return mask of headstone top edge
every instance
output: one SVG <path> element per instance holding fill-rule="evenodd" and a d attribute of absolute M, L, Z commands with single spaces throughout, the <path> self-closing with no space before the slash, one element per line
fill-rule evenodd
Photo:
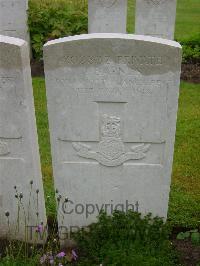
<path fill-rule="evenodd" d="M 166 39 L 156 37 L 141 35 L 130 34 L 116 33 L 93 33 L 89 34 L 85 34 L 72 36 L 56 39 L 57 40 L 52 40 L 48 42 L 44 45 L 44 49 L 48 48 L 50 46 L 67 42 L 79 41 L 80 40 L 100 39 L 118 39 L 135 40 L 147 42 L 157 43 L 170 46 L 181 49 L 182 47 L 178 42 Z"/>
<path fill-rule="evenodd" d="M 5 43 L 21 47 L 21 46 L 25 45 L 29 45 L 28 44 L 25 40 L 19 38 L 11 37 L 4 35 L 0 35 L 0 43 Z"/>

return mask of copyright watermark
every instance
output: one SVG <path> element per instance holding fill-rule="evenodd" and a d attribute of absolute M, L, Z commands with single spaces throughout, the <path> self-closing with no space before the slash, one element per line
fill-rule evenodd
<path fill-rule="evenodd" d="M 67 199 L 69 200 L 63 202 L 61 206 L 62 210 L 62 212 L 66 215 L 83 215 L 84 219 L 88 219 L 91 215 L 97 216 L 102 212 L 104 212 L 111 215 L 116 211 L 120 211 L 126 213 L 129 211 L 138 212 L 139 212 L 139 203 L 137 200 L 135 203 L 131 203 L 127 200 L 126 200 L 122 203 L 114 203 L 114 200 L 112 200 L 108 203 L 104 203 L 100 204 L 96 203 L 75 203 L 71 200 Z M 88 226 L 82 226 L 84 227 L 76 226 L 72 226 L 64 224 L 62 226 L 58 226 L 59 239 L 62 240 L 70 239 L 71 234 L 78 231 L 82 229 L 87 230 L 88 230 Z M 48 226 L 39 225 L 37 226 L 27 226 L 27 229 L 29 234 L 29 238 L 32 240 L 37 232 L 37 235 L 38 239 L 42 240 L 47 236 L 48 232 Z"/>
<path fill-rule="evenodd" d="M 126 212 L 130 210 L 134 211 L 135 212 L 139 212 L 139 204 L 137 200 L 133 205 L 133 203 L 129 203 L 129 201 L 127 200 L 123 203 L 114 203 L 112 199 L 110 202 L 111 203 L 104 203 L 100 205 L 97 203 L 84 203 L 86 204 L 80 203 L 75 203 L 71 200 L 66 201 L 68 202 L 63 202 L 62 206 L 62 210 L 64 214 L 70 215 L 71 214 L 83 215 L 87 218 L 86 219 L 91 215 L 95 214 L 99 214 L 103 211 L 110 214 L 113 214 L 114 211 L 119 211 Z"/>

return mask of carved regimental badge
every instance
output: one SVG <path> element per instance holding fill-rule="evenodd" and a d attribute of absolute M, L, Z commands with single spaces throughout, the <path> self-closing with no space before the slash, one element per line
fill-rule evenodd
<path fill-rule="evenodd" d="M 76 142 L 72 143 L 73 147 L 76 151 L 79 156 L 85 158 L 89 159 L 93 159 L 97 161 L 101 164 L 107 166 L 118 166 L 129 160 L 139 160 L 145 158 L 146 154 L 150 147 L 150 144 L 141 144 L 137 146 L 132 146 L 131 151 L 127 152 L 124 144 L 121 137 L 121 122 L 119 117 L 104 115 L 102 117 L 100 132 L 101 130 L 101 140 L 98 145 L 97 151 L 92 151 L 90 146 L 80 143 Z"/>
<path fill-rule="evenodd" d="M 10 153 L 7 143 L 0 141 L 0 156 L 4 156 L 9 154 Z"/>

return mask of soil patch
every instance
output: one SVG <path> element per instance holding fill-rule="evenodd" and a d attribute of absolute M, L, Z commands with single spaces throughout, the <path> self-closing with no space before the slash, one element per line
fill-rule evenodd
<path fill-rule="evenodd" d="M 186 63 L 182 64 L 182 68 L 181 79 L 188 82 L 195 83 L 200 83 L 200 62 L 195 62 L 197 63 L 189 62 L 191 63 Z"/>
<path fill-rule="evenodd" d="M 44 77 L 44 66 L 43 61 L 40 61 L 33 59 L 31 61 L 31 71 L 32 77 Z"/>
<path fill-rule="evenodd" d="M 194 246 L 191 242 L 190 240 L 180 240 L 174 239 L 172 242 L 177 251 L 179 255 L 180 261 L 183 265 L 188 266 L 197 266 L 198 263 L 200 263 L 200 246 Z"/>
<path fill-rule="evenodd" d="M 180 262 L 185 266 L 197 266 L 200 261 L 200 246 L 196 246 L 192 244 L 191 240 L 178 240 L 176 239 L 178 234 L 182 232 L 185 232 L 193 229 L 195 228 L 176 227 L 174 227 L 172 231 L 172 233 L 171 237 L 173 245 L 178 253 Z M 199 230 L 200 232 L 200 227 Z"/>

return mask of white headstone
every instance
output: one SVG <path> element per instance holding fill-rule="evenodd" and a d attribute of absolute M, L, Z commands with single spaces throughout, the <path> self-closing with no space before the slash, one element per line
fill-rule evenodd
<path fill-rule="evenodd" d="M 29 36 L 27 22 L 27 18 L 28 0 L 0 0 L 0 34 L 3 35 L 19 38 L 26 40 L 29 44 Z"/>
<path fill-rule="evenodd" d="M 134 210 L 145 214 L 149 212 L 166 218 L 167 214 L 176 124 L 176 118 L 178 103 L 181 60 L 181 48 L 179 44 L 172 41 L 145 36 L 117 34 L 91 34 L 60 39 L 48 42 L 44 47 L 45 72 L 54 171 L 55 185 L 60 196 L 59 226 L 64 225 L 70 230 L 70 226 L 85 226 L 95 221 L 97 215 L 101 208 L 111 213 L 113 209 L 124 210 L 128 207 L 134 206 Z"/>
<path fill-rule="evenodd" d="M 89 33 L 126 33 L 127 8 L 127 0 L 88 0 L 88 29 Z"/>
<path fill-rule="evenodd" d="M 36 227 L 43 223 L 44 227 L 46 223 L 43 188 L 39 155 L 33 97 L 31 77 L 27 43 L 23 40 L 15 38 L 0 35 L 0 237 L 5 237 L 36 242 L 41 242 L 40 237 L 36 231 Z"/>
<path fill-rule="evenodd" d="M 174 35 L 176 15 L 176 0 L 136 0 L 136 12 L 135 29 L 135 33 L 137 34 L 154 36 L 172 40 L 174 39 Z"/>

